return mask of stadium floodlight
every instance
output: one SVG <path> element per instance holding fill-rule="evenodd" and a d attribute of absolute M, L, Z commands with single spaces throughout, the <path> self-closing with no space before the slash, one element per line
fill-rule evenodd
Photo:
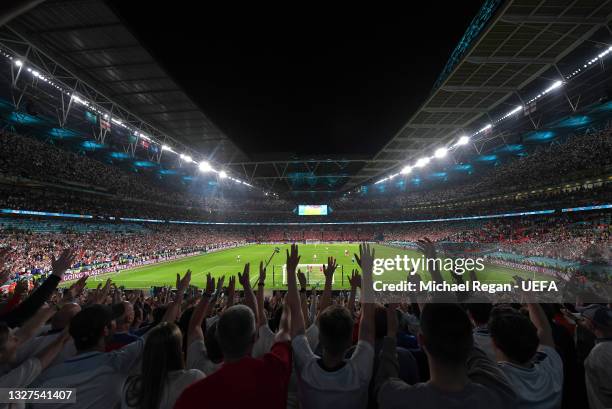
<path fill-rule="evenodd" d="M 183 161 L 191 163 L 193 161 L 191 157 L 191 156 L 184 154 L 180 154 L 181 161 L 182 159 Z"/>
<path fill-rule="evenodd" d="M 457 145 L 461 146 L 464 145 L 468 144 L 470 142 L 470 138 L 469 137 L 464 135 L 465 136 L 461 136 L 457 142 Z"/>
<path fill-rule="evenodd" d="M 204 161 L 199 164 L 199 170 L 203 172 L 207 172 L 212 171 L 212 167 L 211 166 L 208 162 Z"/>
<path fill-rule="evenodd" d="M 480 133 L 481 133 L 486 131 L 492 128 L 492 124 L 488 124 L 486 125 L 477 132 Z"/>
<path fill-rule="evenodd" d="M 443 147 L 436 149 L 434 156 L 437 158 L 444 158 L 447 154 L 447 149 Z"/>
<path fill-rule="evenodd" d="M 171 149 L 168 145 L 163 144 L 165 145 L 162 145 L 161 149 L 164 151 L 168 150 L 172 150 Z"/>
<path fill-rule="evenodd" d="M 401 170 L 401 174 L 406 175 L 411 173 L 412 169 L 412 167 L 408 165 Z"/>
<path fill-rule="evenodd" d="M 425 166 L 430 162 L 430 158 L 428 157 L 425 157 L 418 159 L 415 165 L 415 167 L 417 167 L 421 168 Z"/>
<path fill-rule="evenodd" d="M 219 177 L 222 179 L 224 179 L 228 177 L 227 173 L 223 170 L 219 172 Z"/>
<path fill-rule="evenodd" d="M 562 86 L 563 85 L 563 81 L 559 80 L 557 80 L 549 87 L 543 92 L 546 93 L 547 93 Z"/>
<path fill-rule="evenodd" d="M 15 59 L 15 64 L 17 67 L 21 67 L 23 64 L 23 62 L 21 60 L 17 59 L 16 61 Z"/>

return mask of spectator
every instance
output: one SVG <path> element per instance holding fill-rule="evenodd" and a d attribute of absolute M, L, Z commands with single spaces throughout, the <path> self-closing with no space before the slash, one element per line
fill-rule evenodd
<path fill-rule="evenodd" d="M 321 358 L 314 354 L 305 335 L 304 322 L 296 283 L 295 268 L 299 259 L 297 255 L 297 246 L 294 246 L 287 262 L 288 297 L 292 312 L 293 346 L 298 378 L 299 398 L 304 408 L 366 408 L 368 400 L 367 391 L 371 377 L 374 357 L 374 304 L 364 304 L 359 329 L 359 341 L 349 360 L 344 358 L 352 343 L 353 321 L 350 310 L 341 306 L 329 306 L 319 315 L 319 339 L 322 352 Z M 373 255 L 368 246 L 360 247 L 360 260 L 363 271 L 364 287 L 371 282 Z M 327 265 L 325 275 L 332 275 L 336 267 L 335 260 L 330 258 Z"/>
<path fill-rule="evenodd" d="M 188 387 L 181 395 L 175 405 L 175 409 L 189 409 L 200 406 L 204 396 L 208 407 L 242 407 L 276 409 L 286 409 L 287 390 L 291 368 L 291 351 L 289 341 L 289 330 L 286 320 L 276 336 L 276 342 L 268 353 L 261 358 L 251 358 L 251 352 L 255 341 L 256 323 L 253 311 L 244 305 L 235 305 L 226 310 L 220 317 L 217 327 L 217 337 L 224 356 L 224 364 L 214 373 Z"/>
<path fill-rule="evenodd" d="M 172 409 L 178 397 L 188 385 L 204 377 L 201 371 L 194 369 L 186 370 L 182 352 L 182 335 L 177 325 L 173 323 L 162 323 L 154 328 L 148 333 L 143 352 L 141 374 L 128 378 L 124 387 L 121 409 Z"/>
<path fill-rule="evenodd" d="M 505 377 L 486 356 L 483 352 L 473 346 L 472 328 L 468 316 L 457 304 L 427 304 L 423 309 L 421 315 L 421 331 L 418 335 L 419 342 L 424 350 L 429 364 L 430 380 L 426 383 L 409 385 L 398 379 L 398 365 L 396 350 L 397 315 L 393 306 L 388 309 L 388 332 L 385 338 L 380 366 L 376 378 L 378 403 L 381 409 L 392 408 L 492 408 L 515 408 L 515 395 Z"/>
<path fill-rule="evenodd" d="M 563 366 L 561 358 L 555 349 L 551 328 L 544 312 L 538 304 L 528 304 L 529 317 L 509 308 L 504 308 L 493 311 L 490 323 L 491 335 L 499 366 L 509 380 L 518 395 L 518 408 L 547 409 L 556 409 L 561 407 L 563 380 Z"/>
<path fill-rule="evenodd" d="M 588 401 L 591 409 L 602 409 L 612 407 L 612 309 L 599 305 L 591 305 L 583 310 L 582 314 L 585 319 L 583 325 L 591 331 L 596 336 L 596 344 L 587 357 L 585 361 L 585 370 Z"/>

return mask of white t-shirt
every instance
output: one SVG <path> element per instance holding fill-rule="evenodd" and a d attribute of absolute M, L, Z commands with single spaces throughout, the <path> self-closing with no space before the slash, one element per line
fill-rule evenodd
<path fill-rule="evenodd" d="M 539 351 L 536 355 L 533 366 L 529 368 L 522 367 L 506 362 L 498 362 L 499 368 L 504 372 L 517 395 L 518 401 L 518 408 L 523 409 L 557 409 L 561 407 L 563 378 L 563 366 L 561 358 L 554 348 L 548 346 L 540 345 Z"/>
<path fill-rule="evenodd" d="M 46 369 L 32 385 L 32 387 L 47 388 L 76 388 L 76 395 L 77 403 L 56 403 L 32 404 L 30 407 L 44 409 L 73 409 L 77 407 L 81 409 L 106 409 L 113 408 L 121 402 L 122 388 L 125 380 L 130 372 L 140 361 L 144 346 L 144 339 L 139 339 L 126 346 L 114 351 L 105 353 L 101 352 L 94 352 L 84 353 L 67 360 L 61 364 Z"/>
<path fill-rule="evenodd" d="M 374 356 L 374 349 L 368 342 L 359 341 L 351 358 L 347 360 L 344 366 L 334 372 L 324 370 L 318 363 L 320 358 L 313 353 L 306 336 L 302 335 L 294 338 L 292 342 L 294 361 L 298 376 L 298 385 L 300 401 L 303 409 L 322 409 L 326 408 L 337 409 L 349 409 L 366 408 L 368 401 L 368 386 L 372 375 Z"/>
<path fill-rule="evenodd" d="M 189 369 L 185 370 L 178 370 L 169 372 L 167 381 L 159 408 L 154 409 L 172 409 L 176 401 L 185 388 L 200 379 L 204 378 L 205 376 L 202 372 L 196 369 Z M 132 409 L 135 407 L 127 405 L 126 398 L 127 381 L 124 386 L 121 405 L 121 409 Z"/>
<path fill-rule="evenodd" d="M 271 330 L 267 324 L 259 327 L 258 336 L 257 340 L 254 345 L 252 351 L 252 357 L 256 358 L 260 357 L 269 352 L 271 348 L 274 343 L 275 335 Z"/>
<path fill-rule="evenodd" d="M 42 371 L 41 363 L 38 358 L 33 357 L 26 360 L 7 373 L 0 377 L 0 387 L 5 388 L 26 388 Z M 0 409 L 21 409 L 25 408 L 25 403 L 4 404 L 0 403 Z"/>
<path fill-rule="evenodd" d="M 603 409 L 612 407 L 612 340 L 608 340 L 602 341 L 598 341 L 585 360 L 585 376 L 589 405 L 591 409 Z"/>
<path fill-rule="evenodd" d="M 215 372 L 221 364 L 216 364 L 209 359 L 206 348 L 205 343 L 202 338 L 191 343 L 187 349 L 186 368 L 191 369 L 196 369 L 208 376 Z"/>

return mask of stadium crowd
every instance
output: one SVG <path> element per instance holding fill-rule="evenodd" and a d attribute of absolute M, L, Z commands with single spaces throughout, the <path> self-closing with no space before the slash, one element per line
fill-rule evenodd
<path fill-rule="evenodd" d="M 447 222 L 408 224 L 404 225 L 320 226 L 203 226 L 158 224 L 54 221 L 41 219 L 0 218 L 0 246 L 14 250 L 11 267 L 13 281 L 24 275 L 46 275 L 51 269 L 50 255 L 65 247 L 78 249 L 79 253 L 74 269 L 81 271 L 103 270 L 114 271 L 144 263 L 152 263 L 171 258 L 249 243 L 326 242 L 338 241 L 353 242 L 365 241 L 388 242 L 416 242 L 420 237 L 427 236 L 436 242 L 471 243 L 486 249 L 494 249 L 524 256 L 537 256 L 569 261 L 593 261 L 592 254 L 599 254 L 599 258 L 609 259 L 610 250 L 611 212 L 561 215 Z"/>
<path fill-rule="evenodd" d="M 296 244 L 287 253 L 287 291 L 272 293 L 266 290 L 266 270 L 261 263 L 254 282 L 248 263 L 237 276 L 207 277 L 205 283 L 191 282 L 191 271 L 177 277 L 175 289 L 154 294 L 120 289 L 110 282 L 88 289 L 86 275 L 66 288 L 57 288 L 65 272 L 74 263 L 78 252 L 67 248 L 51 260 L 52 274 L 31 290 L 23 289 L 0 306 L 0 387 L 74 388 L 77 403 L 28 403 L 31 408 L 136 408 L 140 409 L 214 407 L 297 408 L 606 408 L 612 406 L 612 342 L 612 310 L 606 305 L 493 304 L 489 302 L 462 304 L 435 301 L 385 305 L 367 302 L 372 286 L 373 250 L 365 243 L 356 257 L 361 269 L 349 275 L 349 296 L 334 296 L 331 290 L 336 264 L 330 257 L 324 269 L 325 285 L 321 294 L 308 287 L 305 276 L 297 268 L 300 258 Z M 418 249 L 427 257 L 436 258 L 436 247 L 430 240 L 420 240 Z M 10 250 L 0 253 L 2 267 L 10 257 Z M 431 269 L 432 279 L 441 272 Z"/>
<path fill-rule="evenodd" d="M 0 207 L 14 209 L 89 214 L 105 217 L 134 217 L 164 219 L 223 221 L 295 221 L 301 218 L 292 212 L 296 205 L 293 201 L 267 196 L 258 191 L 236 193 L 231 189 L 205 195 L 197 195 L 180 183 L 164 181 L 143 171 L 137 174 L 119 165 L 110 165 L 82 154 L 78 155 L 26 137 L 4 132 L 0 136 L 0 144 L 3 154 L 0 158 Z M 553 206 L 592 204 L 609 202 L 611 193 L 608 180 L 594 181 L 588 178 L 606 176 L 611 170 L 612 130 L 573 136 L 563 143 L 543 146 L 526 156 L 507 161 L 496 167 L 488 166 L 478 170 L 479 180 L 476 184 L 469 176 L 445 184 L 432 181 L 405 191 L 391 189 L 386 193 L 377 193 L 375 188 L 370 189 L 371 193 L 347 195 L 329 202 L 333 210 L 326 220 L 400 220 L 409 217 L 439 217 L 529 209 Z M 570 185 L 561 182 L 581 182 Z M 28 156 L 28 161 L 19 160 Z"/>

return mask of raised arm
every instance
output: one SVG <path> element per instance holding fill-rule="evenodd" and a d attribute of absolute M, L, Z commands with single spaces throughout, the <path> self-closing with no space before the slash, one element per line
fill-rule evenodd
<path fill-rule="evenodd" d="M 347 277 L 350 285 L 350 293 L 347 307 L 353 315 L 355 311 L 355 306 L 356 290 L 361 287 L 361 277 L 356 269 L 353 269 L 351 275 Z"/>
<path fill-rule="evenodd" d="M 58 309 L 56 306 L 47 306 L 40 307 L 35 315 L 30 318 L 25 322 L 23 326 L 18 329 L 15 334 L 17 338 L 19 343 L 22 344 L 37 335 L 40 328 L 55 314 Z"/>
<path fill-rule="evenodd" d="M 290 309 L 291 335 L 292 338 L 305 333 L 305 326 L 300 303 L 300 299 L 297 287 L 296 270 L 300 257 L 298 254 L 298 246 L 295 244 L 291 244 L 291 252 L 287 251 L 287 259 L 286 263 L 287 269 L 287 281 L 288 287 L 286 304 L 288 304 Z"/>
<path fill-rule="evenodd" d="M 188 330 L 188 345 L 190 345 L 197 340 L 204 339 L 204 335 L 202 329 L 202 324 L 205 318 L 209 315 L 211 307 L 215 304 L 223 285 L 225 276 L 220 277 L 217 282 L 216 292 L 215 289 L 215 281 L 208 272 L 206 279 L 206 287 L 199 302 L 194 311 L 190 319 Z"/>
<path fill-rule="evenodd" d="M 324 288 L 319 304 L 319 314 L 331 305 L 333 276 L 335 271 L 337 267 L 336 260 L 332 257 L 328 257 L 328 262 L 326 267 L 324 264 L 323 268 L 325 277 L 325 283 Z"/>
<path fill-rule="evenodd" d="M 235 299 L 235 291 L 236 277 L 234 276 L 230 276 L 228 281 L 227 294 L 227 300 L 225 308 L 229 308 L 234 305 Z"/>
<path fill-rule="evenodd" d="M 257 314 L 259 326 L 261 326 L 267 323 L 267 318 L 265 313 L 264 302 L 264 294 L 266 274 L 266 269 L 263 264 L 263 262 L 260 262 L 259 271 L 259 277 L 257 285 L 258 286 L 256 295 L 257 305 Z"/>
<path fill-rule="evenodd" d="M 250 308 L 255 315 L 256 319 L 258 319 L 257 301 L 251 285 L 250 278 L 250 263 L 246 263 L 243 270 L 242 274 L 238 273 L 238 279 L 244 290 L 244 304 Z M 256 326 L 259 327 L 259 324 Z"/>
<path fill-rule="evenodd" d="M 439 263 L 429 263 L 428 260 L 435 260 L 437 256 L 435 245 L 429 238 L 425 237 L 417 242 L 418 250 L 424 255 L 426 259 L 426 264 L 427 268 L 430 273 L 432 280 L 440 283 L 444 281 L 440 271 L 438 270 L 437 265 Z"/>
<path fill-rule="evenodd" d="M 530 319 L 536 328 L 539 339 L 541 345 L 545 345 L 554 348 L 555 346 L 552 334 L 552 330 L 549 322 L 544 311 L 541 306 L 537 303 L 528 303 L 527 306 L 529 313 Z"/>
<path fill-rule="evenodd" d="M 397 355 L 396 342 L 397 336 L 398 322 L 395 304 L 389 304 L 386 309 L 387 317 L 387 333 L 383 341 L 383 346 L 380 357 L 380 361 L 377 372 L 375 375 L 375 390 L 377 394 L 383 384 L 392 378 L 399 378 L 399 363 Z"/>
<path fill-rule="evenodd" d="M 175 299 L 169 304 L 167 309 L 162 319 L 162 322 L 175 322 L 179 314 L 180 307 L 183 301 L 185 290 L 189 285 L 191 278 L 191 270 L 188 270 L 181 280 L 179 273 L 177 276 L 177 291 Z"/>
<path fill-rule="evenodd" d="M 297 276 L 300 286 L 300 299 L 302 314 L 304 318 L 305 323 L 306 327 L 310 325 L 310 318 L 308 313 L 307 298 L 307 279 L 305 274 L 298 269 Z"/>
<path fill-rule="evenodd" d="M 362 282 L 364 294 L 364 299 L 361 304 L 362 308 L 359 332 L 359 340 L 367 342 L 374 346 L 375 337 L 374 318 L 373 287 L 372 273 L 373 267 L 373 262 L 375 255 L 375 251 L 368 243 L 363 243 L 360 247 L 360 256 L 357 258 L 358 262 L 362 269 Z"/>
<path fill-rule="evenodd" d="M 35 314 L 38 310 L 51 296 L 62 279 L 65 272 L 72 264 L 75 258 L 75 253 L 70 249 L 65 249 L 58 259 L 52 258 L 52 274 L 25 300 L 11 311 L 3 316 L 0 316 L 0 320 L 6 322 L 9 327 L 15 327 L 20 325 L 26 320 Z"/>
<path fill-rule="evenodd" d="M 59 336 L 55 339 L 46 347 L 37 354 L 37 357 L 40 361 L 42 370 L 43 369 L 47 368 L 56 357 L 60 353 L 64 347 L 65 343 L 71 338 L 68 329 L 70 327 L 66 327 Z"/>

